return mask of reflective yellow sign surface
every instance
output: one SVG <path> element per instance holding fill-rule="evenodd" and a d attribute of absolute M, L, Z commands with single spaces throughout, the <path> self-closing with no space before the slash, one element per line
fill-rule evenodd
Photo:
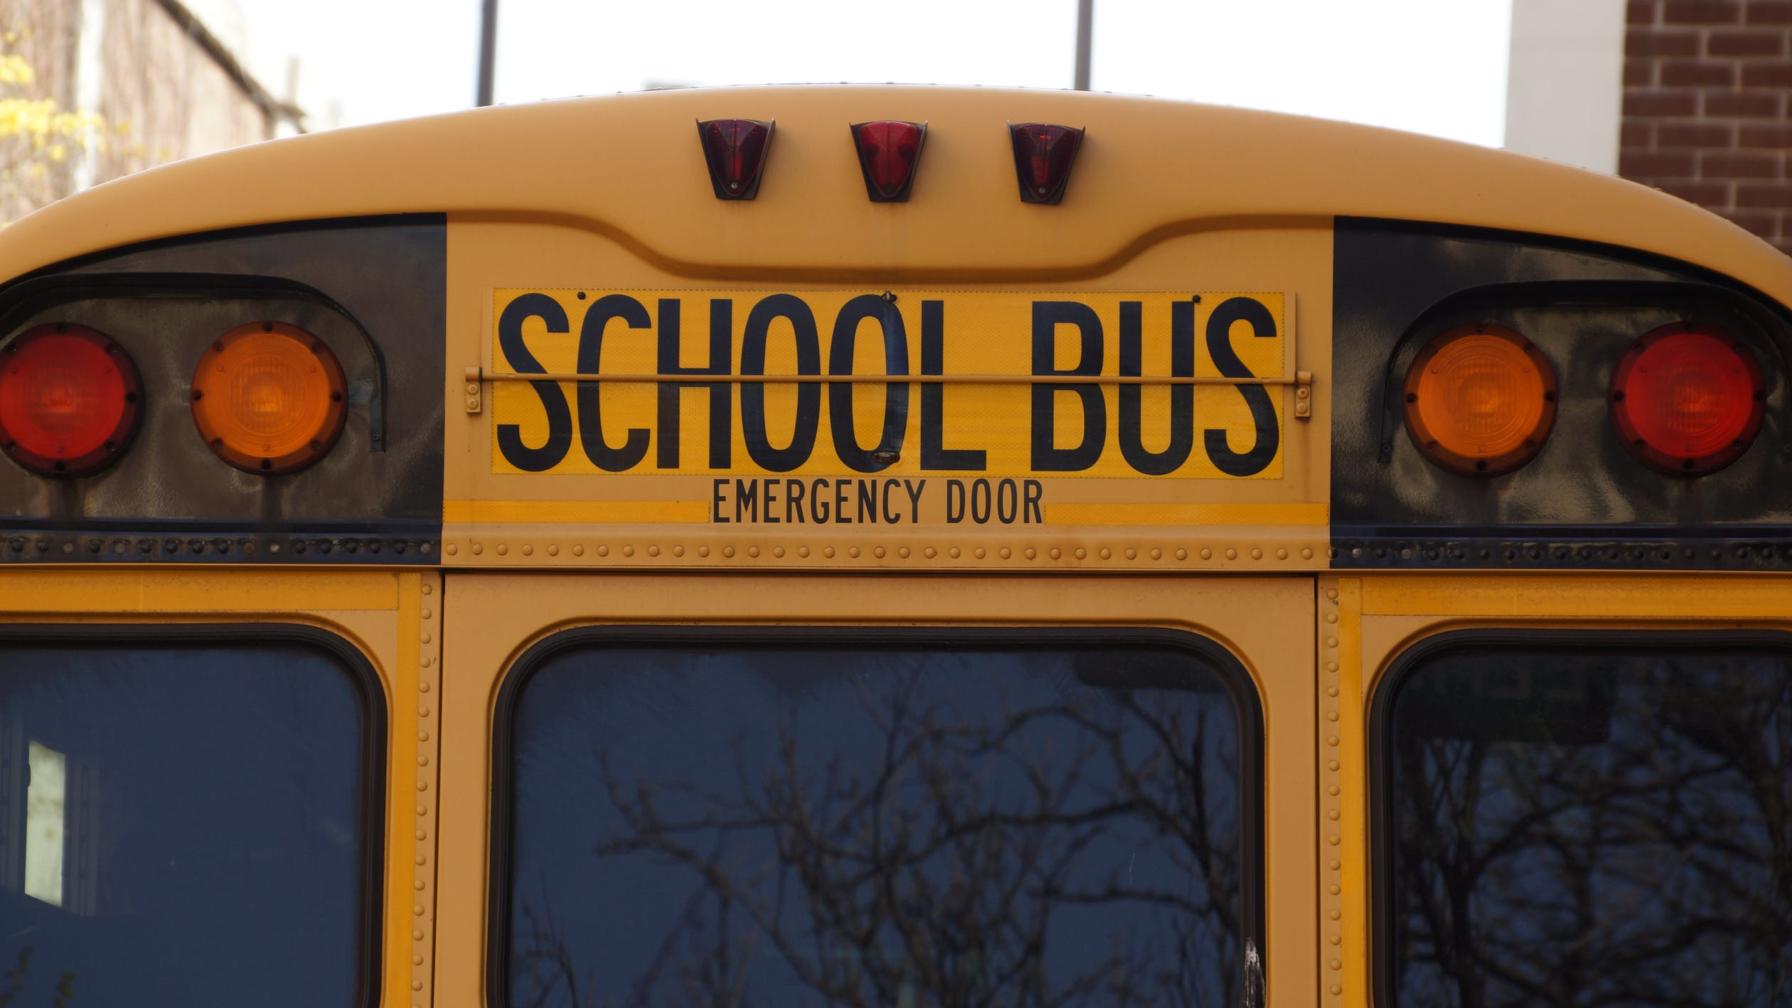
<path fill-rule="evenodd" d="M 496 381 L 493 388 L 492 470 L 499 473 L 618 473 L 742 478 L 783 477 L 834 506 L 851 506 L 866 477 L 1232 479 L 1281 477 L 1284 424 L 1282 385 L 1292 368 L 1292 339 L 1281 292 L 977 293 L 946 291 L 665 291 L 588 289 L 504 289 L 494 292 L 493 373 L 557 375 L 538 381 Z M 1013 489 L 1013 507 L 1024 512 L 1039 492 L 1022 480 Z M 602 381 L 568 381 L 569 375 L 598 375 Z M 821 477 L 843 477 L 854 482 L 818 484 Z"/>

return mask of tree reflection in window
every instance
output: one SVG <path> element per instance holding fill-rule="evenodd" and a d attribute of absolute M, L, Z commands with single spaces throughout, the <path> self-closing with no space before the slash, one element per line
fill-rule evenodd
<path fill-rule="evenodd" d="M 1780 1008 L 1792 1003 L 1792 657 L 1782 648 L 1599 650 L 1532 647 L 1446 651 L 1420 663 L 1400 682 L 1391 709 L 1394 988 L 1401 1006 L 1654 1006 Z"/>
<path fill-rule="evenodd" d="M 726 649 L 587 648 L 552 657 L 525 682 L 516 713 L 509 989 L 513 1008 L 639 1004 L 744 1005 L 1229 1005 L 1237 1002 L 1246 942 L 1255 938 L 1255 798 L 1242 793 L 1255 759 L 1256 708 L 1235 696 L 1238 683 L 1192 653 L 1175 650 L 942 650 L 759 646 Z"/>

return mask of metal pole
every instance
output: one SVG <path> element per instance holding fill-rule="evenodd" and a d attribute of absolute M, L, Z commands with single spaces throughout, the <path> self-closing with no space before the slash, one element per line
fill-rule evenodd
<path fill-rule="evenodd" d="M 1074 88 L 1080 91 L 1090 91 L 1090 73 L 1093 0 L 1078 0 Z"/>
<path fill-rule="evenodd" d="M 497 0 L 483 0 L 483 5 L 476 103 L 480 108 L 493 105 L 496 30 L 497 26 Z"/>

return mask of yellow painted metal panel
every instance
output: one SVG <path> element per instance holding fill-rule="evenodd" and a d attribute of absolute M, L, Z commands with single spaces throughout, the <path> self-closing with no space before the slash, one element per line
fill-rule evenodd
<path fill-rule="evenodd" d="M 396 653 L 389 679 L 387 740 L 388 748 L 386 874 L 386 896 L 384 901 L 383 984 L 385 1005 L 410 1004 L 412 971 L 399 966 L 411 960 L 413 907 L 421 868 L 414 861 L 410 836 L 418 757 L 416 702 L 418 681 L 420 588 L 424 576 L 412 572 L 398 575 Z"/>
<path fill-rule="evenodd" d="M 1368 980 L 1371 951 L 1368 804 L 1370 790 L 1366 697 L 1361 664 L 1362 582 L 1357 578 L 1321 578 L 1319 605 L 1321 645 L 1317 682 L 1321 714 L 1320 827 L 1326 848 L 1322 853 L 1325 882 L 1318 899 L 1329 932 L 1320 948 L 1323 991 L 1333 1005 L 1366 1006 L 1369 998 Z"/>
<path fill-rule="evenodd" d="M 665 523 L 680 524 L 703 523 L 709 520 L 709 503 L 704 501 L 683 501 L 625 500 L 603 501 L 454 500 L 444 502 L 444 523 L 541 524 L 590 524 Z"/>
<path fill-rule="evenodd" d="M 237 613 L 260 611 L 300 612 L 318 610 L 390 610 L 396 606 L 396 583 L 391 573 L 370 571 L 334 572 L 291 571 L 276 577 L 265 571 L 185 567 L 159 570 L 125 569 L 58 569 L 10 572 L 0 580 L 0 610 L 39 613 L 150 613 L 154 612 Z"/>
<path fill-rule="evenodd" d="M 1792 585 L 1780 578 L 1757 575 L 1611 575 L 1581 572 L 1510 574 L 1496 572 L 1471 574 L 1387 574 L 1364 578 L 1363 611 L 1371 615 L 1423 615 L 1489 618 L 1562 619 L 1612 617 L 1671 619 L 1785 619 L 1792 596 Z"/>
<path fill-rule="evenodd" d="M 1036 292 L 1104 307 L 1103 371 L 1118 375 L 1115 306 L 1131 292 L 1282 292 L 1278 320 L 1282 346 L 1263 373 L 1312 372 L 1312 389 L 1266 385 L 1280 431 L 1274 478 L 1192 478 L 1128 475 L 1041 476 L 1036 512 L 1024 508 L 1027 477 L 948 472 L 901 473 L 918 455 L 919 389 L 910 392 L 908 430 L 895 475 L 846 471 L 802 477 L 802 517 L 814 520 L 814 480 L 823 480 L 830 521 L 786 522 L 791 487 L 778 484 L 776 525 L 765 520 L 764 484 L 753 486 L 759 521 L 743 503 L 734 479 L 786 479 L 785 474 L 755 474 L 737 443 L 729 472 L 705 473 L 707 430 L 708 391 L 694 388 L 680 394 L 680 469 L 658 470 L 657 442 L 626 472 L 598 472 L 573 438 L 567 464 L 550 473 L 494 471 L 496 429 L 504 422 L 492 396 L 521 395 L 526 422 L 540 422 L 542 406 L 528 382 L 484 382 L 480 412 L 466 411 L 467 370 L 512 371 L 495 339 L 502 313 L 499 292 L 517 292 L 519 278 L 566 310 L 568 333 L 551 335 L 540 321 L 529 321 L 528 346 L 557 349 L 560 367 L 579 363 L 569 347 L 590 304 L 605 293 L 634 292 L 655 325 L 646 331 L 609 321 L 597 371 L 614 374 L 656 374 L 660 291 L 678 296 L 683 367 L 709 362 L 707 288 L 695 287 L 609 238 L 552 224 L 456 220 L 449 227 L 443 559 L 448 566 L 953 568 L 1310 569 L 1325 558 L 1330 416 L 1330 227 L 1237 230 L 1166 237 L 1113 276 L 1060 281 L 1024 289 L 996 283 L 939 287 L 796 283 L 790 289 L 818 299 L 818 339 L 832 339 L 828 313 L 851 297 L 891 289 L 907 334 L 909 371 L 920 371 L 917 313 L 927 291 L 941 290 L 946 313 L 965 303 L 986 312 L 1016 309 Z M 992 348 L 946 343 L 943 378 L 959 378 L 999 363 L 1019 382 L 1030 381 L 1029 318 L 1020 315 L 1023 330 Z M 600 383 L 599 400 L 608 444 L 621 445 L 628 430 L 659 424 L 653 390 Z M 866 322 L 855 347 L 854 370 L 873 380 L 854 387 L 855 414 L 880 411 L 882 357 L 874 323 Z M 876 483 L 878 522 L 858 523 L 859 485 L 846 482 L 850 525 L 832 520 L 841 480 L 927 479 L 917 510 L 903 484 Z M 945 382 L 948 448 L 983 447 L 958 432 L 982 435 L 958 397 L 987 391 Z M 1163 448 L 1166 389 L 1148 388 L 1140 396 L 1147 448 Z M 1111 384 L 1104 389 L 1106 463 L 1117 462 L 1118 394 Z M 1013 525 L 1001 525 L 1000 479 L 1014 480 L 1022 506 Z M 816 453 L 834 455 L 824 387 Z M 1169 372 L 1169 352 L 1158 344 L 1139 369 L 1153 375 Z M 1221 385 L 1195 389 L 1200 398 L 1243 403 L 1239 390 Z M 977 478 L 990 479 L 988 522 L 979 523 Z M 716 285 L 712 290 L 757 297 L 776 287 Z M 1197 330 L 1198 364 L 1209 381 L 1211 352 Z M 868 447 L 877 421 L 866 414 L 854 433 Z M 1031 408 L 1025 384 L 996 392 Z M 1294 419 L 1292 405 L 1303 398 L 1312 402 L 1311 420 Z M 789 333 L 779 327 L 769 344 L 788 355 Z M 578 413 L 571 383 L 561 383 L 570 419 Z M 881 507 L 886 489 L 899 523 L 885 522 Z M 744 329 L 745 301 L 733 311 L 733 329 Z M 1061 412 L 1074 420 L 1074 397 L 1062 396 Z M 969 477 L 960 496 L 942 480 Z M 962 508 L 963 522 L 949 523 L 948 502 Z M 1161 329 L 1162 306 L 1141 316 Z M 1242 452 L 1250 446 L 1234 432 L 1228 446 Z M 730 390 L 737 418 L 742 384 Z M 539 426 L 520 438 L 538 446 Z M 1199 429 L 1192 452 L 1206 451 Z"/>
<path fill-rule="evenodd" d="M 483 1004 L 491 803 L 491 741 L 496 698 L 510 664 L 533 643 L 570 627 L 594 625 L 1033 626 L 1167 627 L 1208 636 L 1241 657 L 1260 691 L 1265 733 L 1264 838 L 1268 1005 L 1312 1005 L 1318 1002 L 1320 923 L 1313 904 L 1320 847 L 1314 776 L 1319 754 L 1312 727 L 1319 716 L 1313 693 L 1314 585 L 1309 577 L 952 577 L 783 576 L 630 574 L 493 574 L 456 572 L 444 576 L 448 607 L 444 647 L 441 878 L 460 880 L 439 894 L 437 1005 L 468 1008 Z"/>
<path fill-rule="evenodd" d="M 1792 304 L 1792 265 L 1772 247 L 1693 205 L 1618 179 L 1474 146 L 1359 126 L 1239 110 L 1093 94 L 923 87 L 697 89 L 513 106 L 277 141 L 158 169 L 63 201 L 12 226 L 0 243 L 0 280 L 100 248 L 201 231 L 274 222 L 407 212 L 448 212 L 457 219 L 549 222 L 613 238 L 637 257 L 684 276 L 795 274 L 1000 279 L 1106 274 L 1168 236 L 1223 228 L 1325 224 L 1337 215 L 1409 219 L 1523 231 L 1638 248 L 1712 268 Z M 879 117 L 929 122 L 927 146 L 910 203 L 874 205 L 867 200 L 846 124 Z M 755 201 L 714 200 L 692 121 L 720 117 L 771 119 L 778 123 L 763 183 Z M 1029 120 L 1085 126 L 1088 132 L 1062 206 L 1034 206 L 1019 202 L 1005 124 Z"/>
<path fill-rule="evenodd" d="M 1330 507 L 1324 504 L 1237 504 L 1109 503 L 1105 504 L 1056 504 L 1049 507 L 1054 523 L 1078 525 L 1138 526 L 1326 526 Z"/>

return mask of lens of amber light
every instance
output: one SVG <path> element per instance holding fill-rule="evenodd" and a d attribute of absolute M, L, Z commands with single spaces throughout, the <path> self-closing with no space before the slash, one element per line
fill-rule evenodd
<path fill-rule="evenodd" d="M 241 326 L 224 335 L 201 357 L 193 378 L 192 411 L 199 433 L 222 459 L 246 471 L 268 474 L 291 472 L 311 464 L 326 454 L 342 430 L 345 414 L 343 373 L 335 357 L 323 343 L 302 329 L 281 323 L 263 322 Z"/>
<path fill-rule="evenodd" d="M 1405 420 L 1409 433 L 1422 454 L 1438 465 L 1455 472 L 1474 475 L 1494 475 L 1515 470 L 1535 456 L 1547 438 L 1555 416 L 1556 381 L 1553 369 L 1535 346 L 1513 331 L 1489 323 L 1448 330 L 1424 346 L 1408 371 L 1405 383 Z"/>

